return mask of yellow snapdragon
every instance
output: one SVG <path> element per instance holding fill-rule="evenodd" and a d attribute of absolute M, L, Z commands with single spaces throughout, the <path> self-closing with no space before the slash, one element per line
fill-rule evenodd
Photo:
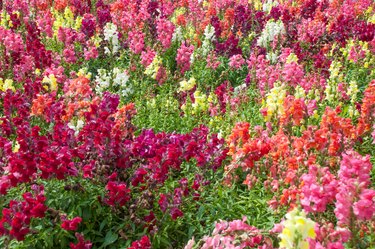
<path fill-rule="evenodd" d="M 64 13 L 60 13 L 60 12 L 52 8 L 51 7 L 51 11 L 53 15 L 55 20 L 53 24 L 54 35 L 56 36 L 60 27 L 71 28 L 78 30 L 81 28 L 83 18 L 79 16 L 75 19 L 74 20 L 74 15 L 70 8 L 66 7 L 64 11 Z"/>
<path fill-rule="evenodd" d="M 3 91 L 7 91 L 9 89 L 13 91 L 14 93 L 16 89 L 15 88 L 13 84 L 13 80 L 11 79 L 7 79 L 3 80 L 3 78 L 0 78 L 0 90 Z"/>
<path fill-rule="evenodd" d="M 5 10 L 1 13 L 0 18 L 0 25 L 5 28 L 9 28 L 13 27 L 13 24 L 10 18 L 10 16 Z"/>
<path fill-rule="evenodd" d="M 36 74 L 34 75 L 40 76 L 41 74 L 41 70 L 38 68 L 36 68 L 34 72 Z"/>
<path fill-rule="evenodd" d="M 295 89 L 295 92 L 294 96 L 298 99 L 307 97 L 306 96 L 305 91 L 302 87 L 298 85 Z"/>
<path fill-rule="evenodd" d="M 88 72 L 88 68 L 85 67 L 80 69 L 79 70 L 77 74 L 78 76 L 82 76 L 90 80 L 92 76 L 91 72 Z"/>
<path fill-rule="evenodd" d="M 309 249 L 309 244 L 307 240 L 309 238 L 315 239 L 316 235 L 314 228 L 316 223 L 310 219 L 306 218 L 306 214 L 302 211 L 299 211 L 296 207 L 295 209 L 286 214 L 286 219 L 283 223 L 284 228 L 282 232 L 279 236 L 281 240 L 279 244 L 281 248 L 290 249 Z"/>
<path fill-rule="evenodd" d="M 50 74 L 49 76 L 44 76 L 43 81 L 42 79 L 42 83 L 47 84 L 44 86 L 46 90 L 48 89 L 52 91 L 56 91 L 58 86 L 57 84 L 57 80 L 54 74 Z"/>
<path fill-rule="evenodd" d="M 154 79 L 156 79 L 157 73 L 159 69 L 162 62 L 161 58 L 157 55 L 156 55 L 153 60 L 151 64 L 147 67 L 144 73 L 149 76 L 150 76 Z"/>
<path fill-rule="evenodd" d="M 334 60 L 331 64 L 329 69 L 330 75 L 329 79 L 327 81 L 327 85 L 325 91 L 325 99 L 330 103 L 335 100 L 335 96 L 336 98 L 338 93 L 337 89 L 337 85 L 338 83 L 343 81 L 344 80 L 344 76 L 342 72 L 341 73 L 342 63 Z"/>
<path fill-rule="evenodd" d="M 286 63 L 289 64 L 293 62 L 298 63 L 298 56 L 297 58 L 296 54 L 292 53 L 286 58 Z"/>
<path fill-rule="evenodd" d="M 193 109 L 193 114 L 197 113 L 201 111 L 206 111 L 208 108 L 208 100 L 206 94 L 203 93 L 198 90 L 197 89 L 194 93 L 194 97 L 195 101 L 192 105 Z"/>
<path fill-rule="evenodd" d="M 192 89 L 193 89 L 196 84 L 196 81 L 194 77 L 191 77 L 188 81 L 184 80 L 180 82 L 180 89 L 179 87 L 178 92 L 183 92 L 188 91 Z"/>
<path fill-rule="evenodd" d="M 20 148 L 20 145 L 17 140 L 13 145 L 12 148 L 12 152 L 14 153 L 18 152 Z"/>
<path fill-rule="evenodd" d="M 249 3 L 252 4 L 253 4 L 254 8 L 258 11 L 262 9 L 263 5 L 262 6 L 262 1 L 260 0 L 249 0 Z"/>
<path fill-rule="evenodd" d="M 284 85 L 280 85 L 280 86 L 275 85 L 270 91 L 270 92 L 266 94 L 266 99 L 264 100 L 263 98 L 262 104 L 263 108 L 267 108 L 267 114 L 265 117 L 266 122 L 267 121 L 271 121 L 270 120 L 275 113 L 279 116 L 283 114 L 284 112 L 284 108 L 283 106 L 284 100 L 286 96 L 286 92 L 287 92 Z"/>

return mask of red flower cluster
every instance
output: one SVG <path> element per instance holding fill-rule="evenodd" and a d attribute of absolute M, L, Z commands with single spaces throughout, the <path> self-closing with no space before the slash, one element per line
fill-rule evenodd
<path fill-rule="evenodd" d="M 151 249 L 151 244 L 149 239 L 146 235 L 144 236 L 139 240 L 132 242 L 131 246 L 127 249 Z"/>
<path fill-rule="evenodd" d="M 0 221 L 0 235 L 7 235 L 18 240 L 24 240 L 25 236 L 30 232 L 29 226 L 32 218 L 43 218 L 47 209 L 44 203 L 46 199 L 43 192 L 43 186 L 38 186 L 34 185 L 33 187 L 35 195 L 29 192 L 23 194 L 24 201 L 17 201 L 11 200 L 9 204 L 9 208 L 4 208 L 2 212 L 2 218 Z"/>

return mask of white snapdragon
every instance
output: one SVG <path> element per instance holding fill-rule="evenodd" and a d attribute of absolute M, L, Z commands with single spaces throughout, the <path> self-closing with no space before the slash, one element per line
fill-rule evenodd
<path fill-rule="evenodd" d="M 97 93 L 101 94 L 102 93 L 106 90 L 113 90 L 117 89 L 121 92 L 122 96 L 126 97 L 133 92 L 132 88 L 129 84 L 129 77 L 127 73 L 123 70 L 116 67 L 112 71 L 108 71 L 104 69 L 99 69 L 97 75 L 95 79 L 96 84 L 96 88 Z M 116 89 L 111 89 L 112 87 Z"/>
<path fill-rule="evenodd" d="M 266 25 L 262 32 L 261 36 L 258 38 L 257 45 L 266 48 L 269 44 L 271 42 L 275 39 L 275 37 L 285 33 L 285 28 L 283 22 L 279 20 L 275 22 L 274 20 L 269 20 Z"/>
<path fill-rule="evenodd" d="M 71 121 L 68 124 L 68 126 L 69 128 L 74 130 L 75 131 L 74 135 L 76 136 L 78 135 L 80 130 L 82 129 L 84 125 L 84 121 L 80 119 L 75 122 Z"/>
<path fill-rule="evenodd" d="M 95 88 L 96 92 L 100 93 L 100 94 L 105 90 L 109 88 L 111 80 L 111 78 L 110 76 L 105 69 L 98 69 L 98 73 L 95 80 L 96 82 L 97 83 Z"/>
<path fill-rule="evenodd" d="M 109 42 L 112 46 L 112 50 L 111 50 L 107 47 L 103 48 L 105 49 L 105 53 L 110 54 L 116 54 L 119 50 L 120 46 L 119 45 L 119 41 L 117 28 L 115 24 L 108 22 L 104 28 L 104 40 Z"/>
<path fill-rule="evenodd" d="M 267 0 L 264 4 L 263 2 L 263 11 L 267 13 L 270 13 L 271 9 L 274 7 L 278 6 L 278 2 L 276 1 L 271 0 Z"/>
<path fill-rule="evenodd" d="M 180 26 L 177 26 L 175 29 L 175 30 L 172 37 L 172 42 L 178 41 L 176 42 L 178 42 L 183 40 L 183 36 L 182 31 Z"/>
<path fill-rule="evenodd" d="M 207 25 L 204 32 L 204 39 L 202 45 L 202 49 L 203 55 L 207 55 L 208 53 L 212 48 L 212 43 L 215 39 L 215 28 L 211 25 Z"/>

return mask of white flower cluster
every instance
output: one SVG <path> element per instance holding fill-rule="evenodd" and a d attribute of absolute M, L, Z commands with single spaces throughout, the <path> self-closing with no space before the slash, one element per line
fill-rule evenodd
<path fill-rule="evenodd" d="M 268 21 L 265 27 L 262 32 L 261 36 L 258 38 L 257 45 L 265 48 L 270 44 L 268 43 L 272 42 L 275 38 L 275 37 L 286 33 L 285 28 L 283 22 L 279 20 L 275 22 L 275 21 L 271 19 L 271 20 Z"/>
<path fill-rule="evenodd" d="M 119 41 L 117 27 L 115 24 L 108 22 L 104 28 L 104 40 L 109 42 L 111 45 L 112 46 L 112 50 L 111 50 L 107 47 L 104 48 L 106 54 L 116 54 L 119 50 L 120 46 L 119 45 Z"/>
<path fill-rule="evenodd" d="M 263 11 L 267 13 L 271 13 L 270 12 L 273 6 L 274 7 L 278 6 L 278 1 L 268 0 L 264 3 L 263 4 Z"/>
<path fill-rule="evenodd" d="M 80 119 L 78 119 L 75 123 L 72 119 L 68 124 L 68 126 L 71 130 L 72 128 L 75 132 L 75 134 L 73 135 L 77 136 L 79 132 L 83 127 L 84 125 L 84 121 Z"/>
<path fill-rule="evenodd" d="M 202 47 L 202 51 L 203 55 L 207 55 L 208 53 L 212 48 L 212 43 L 215 39 L 215 28 L 211 25 L 207 25 L 204 32 L 204 37 L 205 37 L 203 41 Z"/>
<path fill-rule="evenodd" d="M 132 87 L 128 84 L 129 78 L 129 77 L 125 71 L 116 67 L 111 71 L 113 72 L 108 72 L 107 70 L 103 69 L 99 69 L 95 80 L 97 84 L 96 85 L 96 91 L 100 94 L 106 90 L 111 90 L 120 89 L 122 96 L 126 97 L 133 92 L 133 91 Z"/>
<path fill-rule="evenodd" d="M 179 42 L 183 40 L 183 36 L 181 27 L 179 26 L 178 25 L 175 29 L 175 30 L 172 37 L 172 42 L 176 42 L 175 41 Z"/>

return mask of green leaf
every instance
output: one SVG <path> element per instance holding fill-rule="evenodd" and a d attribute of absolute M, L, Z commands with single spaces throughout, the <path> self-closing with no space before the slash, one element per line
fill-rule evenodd
<path fill-rule="evenodd" d="M 102 246 L 103 247 L 107 246 L 115 242 L 118 238 L 118 234 L 112 233 L 112 231 L 108 231 L 105 237 L 104 242 Z"/>

